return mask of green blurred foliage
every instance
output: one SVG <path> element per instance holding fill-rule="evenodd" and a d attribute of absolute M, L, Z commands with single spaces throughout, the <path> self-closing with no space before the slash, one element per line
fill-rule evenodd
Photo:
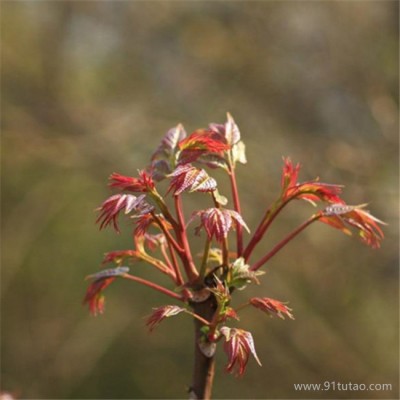
<path fill-rule="evenodd" d="M 210 122 L 224 122 L 226 110 L 234 115 L 247 145 L 248 164 L 237 171 L 245 218 L 251 229 L 278 192 L 283 154 L 303 163 L 302 180 L 320 176 L 322 181 L 346 184 L 344 197 L 350 204 L 369 202 L 372 213 L 389 223 L 381 250 L 374 251 L 321 224 L 313 226 L 271 261 L 261 286 L 252 288 L 251 293 L 291 302 L 296 321 L 261 318 L 256 311 L 243 315 L 240 326 L 253 332 L 262 368 L 250 361 L 247 376 L 238 380 L 224 373 L 225 354 L 219 352 L 214 394 L 218 398 L 396 398 L 398 388 L 398 1 L 289 2 L 149 1 L 114 2 L 110 1 L 9 1 L 1 4 L 2 76 L 2 328 L 1 336 L 2 388 L 21 398 L 164 398 L 185 397 L 185 385 L 190 385 L 192 356 L 192 321 L 183 315 L 167 321 L 149 336 L 142 319 L 155 307 L 166 303 L 163 296 L 129 282 L 117 282 L 107 290 L 106 314 L 93 319 L 80 304 L 85 290 L 84 276 L 99 269 L 103 252 L 132 246 L 126 224 L 120 237 L 109 231 L 97 232 L 94 210 L 108 194 L 106 178 L 113 171 L 131 175 L 144 166 L 166 130 L 182 121 L 189 132 Z M 317 383 L 325 381 L 393 384 L 393 392 L 294 392 L 293 383 Z M 307 204 L 292 204 L 258 249 L 258 257 L 313 211 Z M 140 263 L 132 272 L 168 284 L 150 268 Z M 186 211 L 205 206 L 202 196 L 186 196 Z M 235 301 L 238 305 L 250 291 L 245 291 Z M 221 181 L 223 194 L 229 187 Z"/>

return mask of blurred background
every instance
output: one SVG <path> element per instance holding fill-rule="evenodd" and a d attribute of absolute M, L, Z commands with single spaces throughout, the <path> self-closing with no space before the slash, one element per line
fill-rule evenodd
<path fill-rule="evenodd" d="M 247 146 L 248 164 L 237 169 L 245 221 L 253 230 L 266 207 L 279 194 L 282 155 L 303 163 L 300 181 L 320 177 L 324 182 L 345 184 L 344 199 L 352 205 L 367 202 L 372 213 L 388 223 L 381 250 L 374 250 L 322 224 L 313 225 L 270 261 L 261 285 L 240 293 L 234 304 L 239 304 L 248 296 L 262 295 L 288 302 L 297 320 L 268 319 L 256 311 L 243 312 L 239 327 L 252 331 L 262 368 L 250 359 L 246 376 L 240 380 L 224 373 L 225 355 L 219 348 L 214 398 L 372 398 L 398 398 L 398 387 L 398 1 L 282 2 L 80 1 L 2 2 L 1 28 L 2 52 L 2 263 L 1 389 L 26 399 L 184 398 L 191 379 L 192 353 L 192 321 L 183 315 L 166 321 L 150 335 L 144 325 L 144 318 L 155 307 L 171 302 L 162 295 L 130 282 L 118 281 L 107 290 L 106 314 L 94 318 L 81 303 L 86 288 L 85 275 L 98 271 L 104 252 L 132 247 L 127 222 L 119 236 L 109 230 L 97 231 L 94 209 L 111 193 L 105 184 L 111 171 L 134 176 L 146 163 L 167 129 L 182 121 L 188 133 L 211 122 L 224 122 L 226 111 L 232 112 Z M 309 204 L 292 203 L 256 251 L 259 257 L 314 211 Z M 325 382 L 392 384 L 392 391 L 295 392 L 293 384 Z M 135 274 L 167 284 L 151 267 L 141 264 L 131 270 Z M 209 206 L 203 195 L 185 197 L 186 212 Z M 228 194 L 228 183 L 220 181 L 221 193 Z"/>

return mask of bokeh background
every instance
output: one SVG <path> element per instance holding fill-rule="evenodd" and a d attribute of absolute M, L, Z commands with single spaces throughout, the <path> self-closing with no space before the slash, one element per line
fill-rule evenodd
<path fill-rule="evenodd" d="M 192 346 L 192 320 L 183 316 L 164 322 L 152 335 L 146 331 L 143 318 L 155 307 L 170 302 L 161 295 L 129 282 L 117 282 L 107 290 L 106 314 L 94 319 L 81 304 L 86 285 L 82 278 L 99 269 L 103 253 L 132 246 L 127 224 L 119 237 L 110 231 L 97 231 L 94 209 L 109 195 L 106 180 L 112 171 L 133 175 L 146 164 L 165 131 L 182 121 L 188 132 L 212 122 L 224 122 L 227 110 L 235 117 L 247 146 L 248 165 L 237 170 L 245 220 L 253 230 L 265 208 L 279 192 L 282 155 L 302 163 L 301 180 L 320 176 L 322 181 L 346 184 L 344 197 L 349 204 L 369 202 L 372 213 L 389 223 L 381 250 L 374 250 L 322 224 L 313 225 L 270 262 L 261 285 L 239 294 L 237 305 L 248 295 L 263 295 L 290 302 L 296 321 L 269 319 L 255 311 L 243 314 L 240 326 L 253 332 L 262 369 L 251 359 L 246 376 L 240 380 L 224 373 L 225 354 L 219 352 L 214 394 L 215 398 L 398 398 L 398 8 L 398 1 L 253 1 L 125 1 L 9 1 L 1 4 L 2 80 L 2 261 L 1 388 L 20 398 L 62 399 L 87 398 L 184 398 L 191 380 Z M 292 203 L 258 249 L 259 256 L 314 211 L 309 204 Z M 390 383 L 393 391 L 375 392 L 344 391 L 295 392 L 293 383 L 321 383 L 325 381 L 344 383 Z M 187 214 L 195 207 L 206 207 L 203 196 L 186 196 Z M 145 265 L 139 265 L 133 273 L 167 283 Z M 221 181 L 222 192 L 227 194 L 228 186 Z"/>

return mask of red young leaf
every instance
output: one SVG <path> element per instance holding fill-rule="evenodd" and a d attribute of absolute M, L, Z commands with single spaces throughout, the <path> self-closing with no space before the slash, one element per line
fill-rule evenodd
<path fill-rule="evenodd" d="M 112 262 L 119 264 L 127 258 L 131 258 L 134 260 L 138 260 L 139 258 L 139 253 L 135 250 L 116 250 L 118 251 L 114 251 L 106 253 L 103 259 L 102 263 L 104 264 Z"/>
<path fill-rule="evenodd" d="M 250 299 L 250 304 L 258 309 L 271 315 L 276 315 L 281 318 L 285 319 L 284 314 L 291 319 L 295 319 L 291 313 L 291 309 L 281 302 L 280 301 L 265 297 L 263 298 L 258 298 L 254 297 Z"/>
<path fill-rule="evenodd" d="M 216 153 L 222 153 L 222 152 L 230 149 L 230 145 L 226 143 L 226 140 L 219 135 L 212 131 L 208 129 L 200 129 L 195 131 L 185 139 L 179 142 L 179 148 L 181 151 L 186 150 L 200 150 L 205 152 Z"/>
<path fill-rule="evenodd" d="M 166 133 L 157 149 L 152 156 L 152 161 L 164 156 L 169 157 L 176 151 L 178 147 L 178 143 L 186 138 L 186 132 L 182 124 L 178 124 L 177 126 L 172 128 Z"/>
<path fill-rule="evenodd" d="M 144 245 L 152 251 L 154 251 L 157 247 L 164 246 L 166 245 L 167 241 L 165 235 L 162 233 L 157 234 L 153 234 L 145 233 L 144 236 Z"/>
<path fill-rule="evenodd" d="M 105 299 L 102 293 L 104 289 L 110 285 L 116 278 L 114 277 L 107 277 L 105 278 L 101 278 L 96 280 L 90 284 L 86 292 L 83 302 L 83 304 L 88 304 L 89 306 L 90 313 L 95 316 L 99 313 L 102 314 L 104 311 L 104 307 Z"/>
<path fill-rule="evenodd" d="M 207 154 L 213 154 L 213 153 L 221 155 L 225 151 L 229 150 L 231 146 L 227 144 L 225 138 L 212 130 L 198 129 L 185 139 L 179 142 L 179 148 L 181 152 L 179 156 L 179 163 L 183 164 L 196 161 L 201 156 Z"/>
<path fill-rule="evenodd" d="M 196 191 L 203 192 L 210 192 L 216 190 L 217 184 L 215 180 L 209 176 L 205 170 L 194 167 L 190 164 L 186 164 L 177 167 L 173 173 L 169 175 L 172 178 L 169 190 L 174 189 L 174 195 L 180 195 L 183 191 L 196 192 Z"/>
<path fill-rule="evenodd" d="M 245 164 L 247 163 L 245 152 L 245 147 L 244 142 L 240 140 L 241 136 L 239 129 L 232 116 L 227 112 L 227 121 L 223 124 L 216 124 L 214 123 L 209 125 L 209 129 L 224 138 L 227 143 L 231 146 L 230 155 L 227 160 L 229 165 L 231 162 L 234 166 L 238 162 Z M 218 164 L 212 163 L 209 165 L 212 167 L 219 167 L 226 168 L 226 165 L 220 162 Z M 198 161 L 203 162 L 201 159 Z"/>
<path fill-rule="evenodd" d="M 155 186 L 152 177 L 146 171 L 142 170 L 139 173 L 139 178 L 125 176 L 117 173 L 112 174 L 109 179 L 111 180 L 110 187 L 117 188 L 123 190 L 127 190 L 133 192 L 147 192 L 153 190 Z"/>
<path fill-rule="evenodd" d="M 292 187 L 296 185 L 297 183 L 298 175 L 300 168 L 301 167 L 299 163 L 295 166 L 293 164 L 290 158 L 288 157 L 283 159 L 284 163 L 284 165 L 281 180 L 281 185 L 283 190 L 287 189 L 288 187 Z"/>
<path fill-rule="evenodd" d="M 238 143 L 241 137 L 239 129 L 233 118 L 230 113 L 227 113 L 227 120 L 225 124 L 217 124 L 213 123 L 209 125 L 209 129 L 219 134 L 224 137 L 227 143 L 232 146 Z"/>
<path fill-rule="evenodd" d="M 96 273 L 86 276 L 85 280 L 91 279 L 98 280 L 107 278 L 112 277 L 120 276 L 125 274 L 129 271 L 129 267 L 124 266 L 120 266 L 120 267 L 105 269 Z"/>
<path fill-rule="evenodd" d="M 112 223 L 115 230 L 119 233 L 119 229 L 117 221 L 120 212 L 124 210 L 125 214 L 127 214 L 133 211 L 140 215 L 148 213 L 154 208 L 145 201 L 145 195 L 141 195 L 138 197 L 128 194 L 118 194 L 110 197 L 97 209 L 100 213 L 96 221 L 98 223 L 100 223 L 100 229 L 106 227 Z"/>
<path fill-rule="evenodd" d="M 253 338 L 250 332 L 235 328 L 230 328 L 225 326 L 220 328 L 220 332 L 225 338 L 224 349 L 228 356 L 228 364 L 226 367 L 227 372 L 233 372 L 236 366 L 237 375 L 241 376 L 245 371 L 248 361 L 250 353 L 251 353 L 261 367 L 261 363 L 256 353 Z"/>
<path fill-rule="evenodd" d="M 202 226 L 206 231 L 207 235 L 211 240 L 214 236 L 218 242 L 222 242 L 227 236 L 229 231 L 232 227 L 236 227 L 238 224 L 244 227 L 248 232 L 248 228 L 240 214 L 234 210 L 230 210 L 218 208 L 208 208 L 208 209 L 195 212 L 192 216 L 188 223 L 190 223 L 195 217 L 199 216 L 201 222 L 200 226 L 196 228 L 197 234 Z"/>
<path fill-rule="evenodd" d="M 357 229 L 360 237 L 363 242 L 373 248 L 380 248 L 380 242 L 384 237 L 383 231 L 378 224 L 386 225 L 386 224 L 373 216 L 367 211 L 363 209 L 367 204 L 353 206 L 339 203 L 327 207 L 323 212 L 323 216 L 318 220 L 340 230 L 345 233 L 351 235 L 351 231 L 346 226 L 351 226 Z"/>
<path fill-rule="evenodd" d="M 102 314 L 104 311 L 105 298 L 104 297 L 103 292 L 117 277 L 125 274 L 129 271 L 128 267 L 123 266 L 114 268 L 106 269 L 94 274 L 89 275 L 84 279 L 92 279 L 94 280 L 89 286 L 84 297 L 83 304 L 88 304 L 89 306 L 90 313 L 95 316 L 99 313 Z"/>
<path fill-rule="evenodd" d="M 239 317 L 236 311 L 231 307 L 226 307 L 224 316 L 227 318 L 231 318 L 236 320 L 239 321 Z"/>
<path fill-rule="evenodd" d="M 281 181 L 282 189 L 282 195 L 284 200 L 292 199 L 294 198 L 306 200 L 313 204 L 317 201 L 323 201 L 331 203 L 340 203 L 344 204 L 344 201 L 339 196 L 342 190 L 342 185 L 328 184 L 319 182 L 318 178 L 314 180 L 301 183 L 297 182 L 298 175 L 300 168 L 300 164 L 294 166 L 290 158 L 285 158 Z"/>
<path fill-rule="evenodd" d="M 166 160 L 163 159 L 159 160 L 153 160 L 151 163 L 150 167 L 147 168 L 150 172 L 153 180 L 158 182 L 163 180 L 164 179 L 171 173 L 172 169 L 170 164 L 171 163 Z"/>
<path fill-rule="evenodd" d="M 150 330 L 151 331 L 161 322 L 166 318 L 176 315 L 184 311 L 185 311 L 185 309 L 181 307 L 174 305 L 167 305 L 157 308 L 153 308 L 154 312 L 150 315 L 146 323 Z"/>
<path fill-rule="evenodd" d="M 134 233 L 136 235 L 143 235 L 147 232 L 150 227 L 150 226 L 154 226 L 158 227 L 155 217 L 152 213 L 147 213 L 149 214 L 145 214 L 138 216 L 132 216 L 135 220 L 136 226 Z M 156 216 L 160 222 L 166 230 L 171 230 L 172 228 L 171 224 L 166 220 L 162 214 L 157 214 Z"/>

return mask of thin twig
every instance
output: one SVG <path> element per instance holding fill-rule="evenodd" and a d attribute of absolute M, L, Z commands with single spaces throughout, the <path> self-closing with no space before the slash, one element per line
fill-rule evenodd
<path fill-rule="evenodd" d="M 168 296 L 181 301 L 184 301 L 183 297 L 180 295 L 166 288 L 147 280 L 139 277 L 128 274 L 124 274 L 120 277 L 140 283 L 147 286 Z"/>
<path fill-rule="evenodd" d="M 316 214 L 307 220 L 294 230 L 274 247 L 274 248 L 258 261 L 251 266 L 250 269 L 252 271 L 258 270 L 262 266 L 290 241 L 308 226 L 313 222 L 320 218 L 321 216 L 320 214 Z"/>
<path fill-rule="evenodd" d="M 186 271 L 189 281 L 195 281 L 199 275 L 195 266 L 193 260 L 186 232 L 186 226 L 184 218 L 181 199 L 180 195 L 175 195 L 174 198 L 176 211 L 179 223 L 178 230 L 179 234 L 179 238 L 184 250 L 184 254 L 180 255 Z"/>
<path fill-rule="evenodd" d="M 235 168 L 232 164 L 230 167 L 229 174 L 231 185 L 232 194 L 234 206 L 235 211 L 241 214 L 241 209 L 240 200 L 238 192 L 236 177 L 235 170 Z M 236 227 L 237 245 L 237 257 L 241 257 L 243 250 L 243 227 L 239 224 L 238 223 Z"/>

